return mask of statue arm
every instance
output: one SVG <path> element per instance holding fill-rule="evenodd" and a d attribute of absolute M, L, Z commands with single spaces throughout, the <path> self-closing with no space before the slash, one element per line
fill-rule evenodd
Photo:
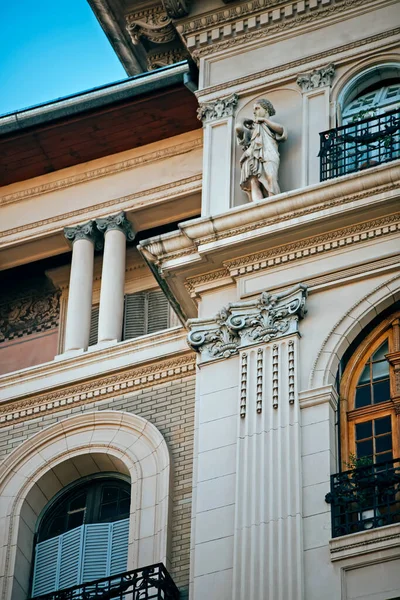
<path fill-rule="evenodd" d="M 278 123 L 272 121 L 266 118 L 260 118 L 257 122 L 262 122 L 266 124 L 269 129 L 275 133 L 275 139 L 278 141 L 285 141 L 287 138 L 287 132 L 286 128 L 282 125 Z"/>

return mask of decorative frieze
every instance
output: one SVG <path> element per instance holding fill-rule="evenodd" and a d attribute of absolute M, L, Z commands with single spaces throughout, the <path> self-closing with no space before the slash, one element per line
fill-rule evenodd
<path fill-rule="evenodd" d="M 335 73 L 335 67 L 332 63 L 327 66 L 319 69 L 315 69 L 311 72 L 302 74 L 298 77 L 296 82 L 303 92 L 306 92 L 318 88 L 326 86 L 331 86 Z"/>
<path fill-rule="evenodd" d="M 256 300 L 244 301 L 230 304 L 219 312 L 214 319 L 190 319 L 187 324 L 191 331 L 188 336 L 188 342 L 191 348 L 200 353 L 203 361 L 229 357 L 238 353 L 239 349 L 253 345 L 268 342 L 275 339 L 298 332 L 298 321 L 305 316 L 305 303 L 307 295 L 306 285 L 298 284 L 283 292 L 272 294 L 264 291 Z"/>
<path fill-rule="evenodd" d="M 224 98 L 220 98 L 214 101 L 200 104 L 200 105 L 197 111 L 197 115 L 198 119 L 206 122 L 209 121 L 233 116 L 236 107 L 239 99 L 237 94 L 233 94 Z"/>
<path fill-rule="evenodd" d="M 103 245 L 103 241 L 98 229 L 97 230 L 95 221 L 91 220 L 86 223 L 64 228 L 64 234 L 66 239 L 73 245 L 74 242 L 80 240 L 86 240 L 91 241 L 94 245 L 96 250 L 100 250 Z"/>
<path fill-rule="evenodd" d="M 111 230 L 116 230 L 120 231 L 125 234 L 128 241 L 133 241 L 135 237 L 135 233 L 132 228 L 130 221 L 128 220 L 124 211 L 121 211 L 120 213 L 102 218 L 96 219 L 96 223 L 97 227 L 100 232 L 105 233 Z"/>

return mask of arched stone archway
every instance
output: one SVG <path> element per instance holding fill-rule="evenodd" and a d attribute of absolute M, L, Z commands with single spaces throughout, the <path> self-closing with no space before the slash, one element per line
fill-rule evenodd
<path fill-rule="evenodd" d="M 164 438 L 154 425 L 142 418 L 128 413 L 113 411 L 97 411 L 65 419 L 33 436 L 14 451 L 0 467 L 0 493 L 1 501 L 0 524 L 0 539 L 4 542 L 0 547 L 1 599 L 25 599 L 29 591 L 29 577 L 35 527 L 39 514 L 52 497 L 65 486 L 85 475 L 103 471 L 119 473 L 129 477 L 132 485 L 129 540 L 128 569 L 154 563 L 167 561 L 167 545 L 170 462 L 168 449 Z"/>
<path fill-rule="evenodd" d="M 309 382 L 309 390 L 334 384 L 339 363 L 344 353 L 351 343 L 364 327 L 370 323 L 381 312 L 400 299 L 400 276 L 396 275 L 376 288 L 370 293 L 354 304 L 341 318 L 330 331 L 322 345 L 310 373 Z"/>

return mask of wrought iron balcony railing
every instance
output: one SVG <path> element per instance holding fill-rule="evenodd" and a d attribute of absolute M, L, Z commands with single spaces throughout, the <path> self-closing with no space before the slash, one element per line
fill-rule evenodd
<path fill-rule="evenodd" d="M 384 463 L 373 464 L 342 472 L 331 476 L 331 491 L 326 496 L 326 501 L 331 504 L 332 518 L 332 537 L 336 537 L 400 522 L 400 458 Z"/>
<path fill-rule="evenodd" d="M 134 570 L 120 574 L 56 591 L 46 595 L 35 597 L 35 600 L 68 600 L 109 600 L 113 599 L 126 600 L 179 600 L 180 595 L 179 591 L 164 565 L 160 563 L 154 565 Z"/>
<path fill-rule="evenodd" d="M 355 172 L 400 158 L 400 110 L 396 109 L 381 115 L 374 116 L 353 122 L 343 126 L 320 133 L 320 180 L 322 181 Z"/>

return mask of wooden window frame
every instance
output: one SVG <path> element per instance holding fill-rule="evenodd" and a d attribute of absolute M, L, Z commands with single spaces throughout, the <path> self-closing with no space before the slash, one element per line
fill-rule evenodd
<path fill-rule="evenodd" d="M 390 415 L 392 427 L 392 446 L 393 458 L 400 458 L 400 310 L 385 319 L 367 335 L 357 348 L 349 360 L 342 377 L 340 385 L 340 437 L 342 470 L 347 470 L 351 455 L 355 454 L 356 450 L 355 435 L 355 428 L 356 424 L 373 420 Z M 389 363 L 390 393 L 390 400 L 358 408 L 354 407 L 356 387 L 365 364 L 375 351 L 379 348 L 387 337 L 390 351 L 386 356 Z"/>

